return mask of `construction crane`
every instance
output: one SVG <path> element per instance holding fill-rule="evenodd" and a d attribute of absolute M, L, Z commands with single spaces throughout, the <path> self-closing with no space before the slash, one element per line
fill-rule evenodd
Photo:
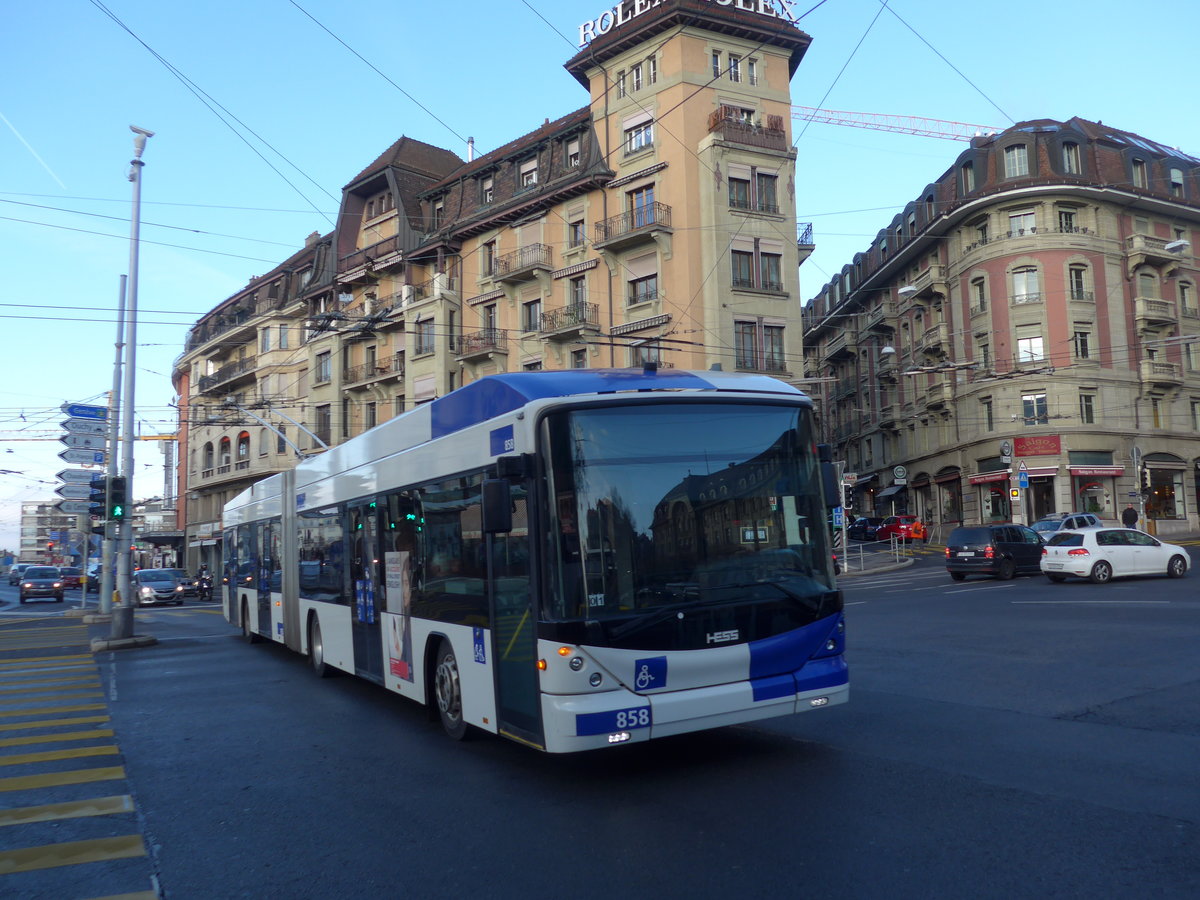
<path fill-rule="evenodd" d="M 973 137 L 997 133 L 1002 130 L 996 127 L 920 117 L 820 109 L 802 106 L 792 106 L 792 117 L 798 120 L 822 123 L 953 140 L 969 140 Z"/>

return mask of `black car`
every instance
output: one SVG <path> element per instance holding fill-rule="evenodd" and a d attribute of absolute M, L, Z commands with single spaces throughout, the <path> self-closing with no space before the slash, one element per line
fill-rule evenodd
<path fill-rule="evenodd" d="M 847 535 L 849 539 L 864 541 L 872 541 L 876 540 L 878 528 L 883 524 L 884 519 L 880 517 L 858 517 L 848 526 Z"/>
<path fill-rule="evenodd" d="M 1043 542 L 1039 535 L 1027 526 L 1009 523 L 963 526 L 953 529 L 946 541 L 946 567 L 952 579 L 960 581 L 970 574 L 992 575 L 1004 579 L 1011 579 L 1017 574 L 1040 574 Z"/>
<path fill-rule="evenodd" d="M 58 568 L 51 566 L 30 566 L 25 569 L 19 583 L 19 604 L 25 604 L 27 599 L 41 597 L 51 597 L 57 602 L 62 602 L 64 598 L 64 583 Z"/>

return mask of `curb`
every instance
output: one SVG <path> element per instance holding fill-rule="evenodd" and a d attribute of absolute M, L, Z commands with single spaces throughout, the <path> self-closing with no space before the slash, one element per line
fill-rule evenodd
<path fill-rule="evenodd" d="M 839 579 L 850 577 L 859 577 L 872 574 L 889 572 L 911 567 L 915 562 L 915 558 L 910 557 L 900 561 L 880 566 L 873 566 L 868 568 L 855 570 L 844 569 L 837 577 Z"/>
<path fill-rule="evenodd" d="M 157 638 L 149 635 L 135 635 L 128 638 L 92 638 L 90 645 L 92 653 L 110 650 L 130 649 L 154 645 L 158 642 Z"/>

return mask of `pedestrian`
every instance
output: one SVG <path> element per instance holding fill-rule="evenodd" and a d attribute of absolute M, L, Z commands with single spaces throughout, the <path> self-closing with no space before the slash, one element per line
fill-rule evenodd
<path fill-rule="evenodd" d="M 1137 511 L 1130 502 L 1122 512 L 1121 517 L 1122 524 L 1127 528 L 1135 528 L 1139 518 Z"/>

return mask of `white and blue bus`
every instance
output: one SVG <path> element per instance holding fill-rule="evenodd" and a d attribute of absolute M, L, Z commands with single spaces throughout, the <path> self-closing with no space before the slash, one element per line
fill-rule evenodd
<path fill-rule="evenodd" d="M 827 520 L 831 468 L 814 441 L 812 403 L 801 391 L 767 376 L 713 372 L 618 370 L 575 370 L 488 375 L 248 488 L 224 508 L 224 614 L 251 641 L 271 639 L 307 655 L 317 674 L 353 673 L 427 705 L 454 739 L 475 727 L 551 752 L 577 751 L 785 715 L 846 702 L 848 695 L 842 598 L 835 581 Z"/>

